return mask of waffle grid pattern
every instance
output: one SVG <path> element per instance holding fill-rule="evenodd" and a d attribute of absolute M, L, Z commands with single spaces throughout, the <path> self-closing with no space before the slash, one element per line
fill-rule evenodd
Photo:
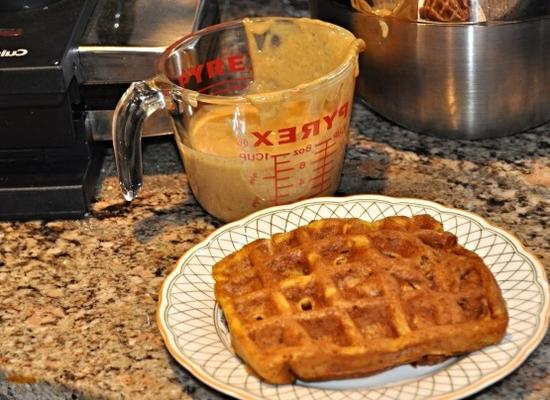
<path fill-rule="evenodd" d="M 471 0 L 425 0 L 423 7 L 420 10 L 420 16 L 425 19 L 434 21 L 447 22 L 468 22 L 471 16 L 472 2 Z"/>
<path fill-rule="evenodd" d="M 329 201 L 314 200 L 293 206 L 281 207 L 255 216 L 241 223 L 226 226 L 184 257 L 165 285 L 162 313 L 163 329 L 171 343 L 169 347 L 176 358 L 207 383 L 230 394 L 269 399 L 370 399 L 393 398 L 406 399 L 435 398 L 462 391 L 465 395 L 480 389 L 512 371 L 535 346 L 541 340 L 547 322 L 548 302 L 548 288 L 539 266 L 506 235 L 459 211 L 443 208 L 434 203 L 362 197 Z M 510 320 L 507 334 L 499 345 L 486 348 L 446 364 L 428 375 L 404 382 L 399 382 L 362 389 L 333 390 L 302 385 L 269 385 L 250 375 L 231 350 L 228 333 L 214 299 L 211 269 L 215 262 L 254 240 L 297 228 L 314 220 L 325 218 L 360 218 L 366 220 L 375 220 L 394 215 L 412 216 L 418 214 L 429 214 L 444 225 L 445 230 L 456 235 L 460 244 L 480 255 L 496 277 L 508 306 Z"/>

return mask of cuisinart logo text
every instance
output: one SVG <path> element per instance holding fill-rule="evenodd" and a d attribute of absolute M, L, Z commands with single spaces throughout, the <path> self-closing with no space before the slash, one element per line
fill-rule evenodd
<path fill-rule="evenodd" d="M 22 49 L 12 50 L 3 49 L 1 50 L 0 51 L 0 57 L 21 57 L 26 55 L 30 52 L 26 49 Z"/>

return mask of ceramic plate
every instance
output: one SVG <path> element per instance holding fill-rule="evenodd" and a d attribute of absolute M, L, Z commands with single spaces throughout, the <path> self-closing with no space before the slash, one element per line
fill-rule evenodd
<path fill-rule="evenodd" d="M 340 198 L 317 198 L 293 204 L 266 209 L 218 229 L 204 241 L 187 252 L 164 282 L 161 292 L 157 317 L 159 327 L 169 351 L 180 363 L 199 379 L 221 392 L 241 398 L 264 399 L 331 399 L 418 399 L 459 398 L 474 393 L 506 376 L 519 366 L 541 341 L 548 326 L 549 310 L 549 290 L 543 267 L 513 236 L 489 224 L 481 218 L 468 212 L 447 208 L 432 202 L 414 199 L 403 199 L 368 195 Z M 231 348 L 229 335 L 213 293 L 214 282 L 210 272 L 214 263 L 258 238 L 266 238 L 276 233 L 291 230 L 317 219 L 333 217 L 344 218 L 355 217 L 370 221 L 396 215 L 410 216 L 427 213 L 443 223 L 445 229 L 458 237 L 459 243 L 480 255 L 496 277 L 508 306 L 510 319 L 507 333 L 501 343 L 431 367 L 402 366 L 367 378 L 313 383 L 298 382 L 292 385 L 274 385 L 266 384 L 247 372 L 244 365 L 235 355 Z"/>

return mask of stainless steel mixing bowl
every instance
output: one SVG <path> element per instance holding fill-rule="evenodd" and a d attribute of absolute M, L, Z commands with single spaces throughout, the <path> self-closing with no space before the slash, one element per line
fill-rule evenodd
<path fill-rule="evenodd" d="M 475 139 L 509 135 L 540 125 L 550 120 L 550 16 L 541 16 L 519 21 L 494 22 L 471 24 L 428 23 L 380 17 L 356 12 L 345 1 L 331 0 L 309 0 L 312 16 L 341 25 L 365 40 L 368 49 L 360 56 L 361 73 L 357 83 L 357 91 L 371 109 L 398 124 L 415 131 L 446 138 Z"/>

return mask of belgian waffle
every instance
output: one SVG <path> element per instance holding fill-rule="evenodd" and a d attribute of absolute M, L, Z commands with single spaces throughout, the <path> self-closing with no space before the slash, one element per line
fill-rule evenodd
<path fill-rule="evenodd" d="M 425 0 L 423 7 L 420 8 L 420 17 L 427 20 L 445 22 L 467 22 L 471 20 L 472 2 L 471 0 Z"/>
<path fill-rule="evenodd" d="M 230 330 L 232 345 L 236 352 L 257 375 L 270 383 L 291 383 L 297 378 L 304 380 L 320 380 L 364 376 L 402 364 L 413 363 L 421 364 L 438 362 L 450 356 L 472 351 L 500 341 L 504 334 L 508 320 L 507 311 L 497 283 L 489 270 L 476 254 L 458 245 L 456 236 L 443 231 L 442 225 L 428 215 L 411 217 L 391 217 L 371 223 L 356 219 L 330 219 L 320 220 L 286 233 L 255 241 L 223 259 L 214 266 L 215 296 L 222 308 Z"/>

